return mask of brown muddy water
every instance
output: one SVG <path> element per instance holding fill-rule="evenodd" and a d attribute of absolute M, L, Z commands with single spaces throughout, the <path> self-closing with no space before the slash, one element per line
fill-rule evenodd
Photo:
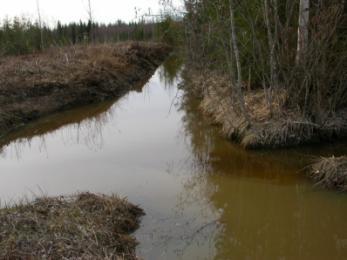
<path fill-rule="evenodd" d="M 87 191 L 105 193 L 116 193 L 141 206 L 148 214 L 143 218 L 141 227 L 135 234 L 140 243 L 137 252 L 140 257 L 146 259 L 347 259 L 347 195 L 315 188 L 310 181 L 306 179 L 301 171 L 304 165 L 312 159 L 311 154 L 328 154 L 334 151 L 341 153 L 347 150 L 345 145 L 335 145 L 283 151 L 261 152 L 244 151 L 221 137 L 217 128 L 208 124 L 198 111 L 196 100 L 177 88 L 183 81 L 179 75 L 179 64 L 172 62 L 159 68 L 141 92 L 132 92 L 119 100 L 85 107 L 47 117 L 16 132 L 0 141 L 0 197 L 2 202 L 10 203 L 25 196 L 70 194 L 79 191 Z"/>

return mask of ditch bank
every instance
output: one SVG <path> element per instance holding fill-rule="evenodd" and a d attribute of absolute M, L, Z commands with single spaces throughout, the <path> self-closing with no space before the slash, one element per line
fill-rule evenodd
<path fill-rule="evenodd" d="M 324 157 L 320 158 L 313 164 L 309 168 L 309 174 L 312 179 L 316 182 L 316 185 L 322 187 L 330 189 L 334 189 L 340 191 L 347 192 L 347 156 L 335 157 L 328 157 L 328 158 Z"/>
<path fill-rule="evenodd" d="M 209 71 L 202 72 L 198 70 L 190 69 L 185 71 L 186 85 L 187 90 L 200 99 L 200 110 L 210 118 L 212 123 L 221 127 L 223 135 L 229 139 L 240 144 L 247 149 L 263 149 L 286 148 L 302 145 L 322 143 L 344 139 L 347 137 L 347 108 L 336 112 L 335 115 L 327 117 L 321 124 L 317 124 L 308 120 L 295 111 L 285 111 L 282 106 L 287 98 L 285 93 L 279 94 L 279 98 L 271 104 L 273 110 L 271 115 L 263 89 L 253 90 L 249 90 L 245 92 L 245 104 L 249 117 L 248 121 L 236 107 L 234 101 L 231 97 L 230 82 L 225 76 Z M 316 182 L 316 186 L 342 191 L 347 191 L 347 156 L 342 157 L 322 157 L 306 169 L 307 175 Z"/>
<path fill-rule="evenodd" d="M 249 116 L 250 123 L 235 106 L 235 104 L 231 97 L 230 82 L 227 77 L 208 71 L 201 72 L 193 69 L 186 72 L 187 84 L 189 91 L 193 91 L 195 96 L 199 97 L 201 101 L 200 107 L 203 112 L 210 117 L 212 122 L 221 126 L 223 135 L 235 142 L 240 143 L 245 149 L 280 148 L 285 148 L 328 141 L 341 139 L 347 137 L 347 108 L 337 112 L 332 116 L 327 116 L 321 124 L 314 123 L 307 119 L 302 117 L 298 111 L 289 110 L 283 109 L 283 105 L 286 101 L 286 96 L 285 92 L 277 94 L 279 98 L 272 103 L 272 115 L 266 100 L 265 95 L 262 89 L 251 90 L 244 93 L 245 97 L 245 106 Z"/>
<path fill-rule="evenodd" d="M 0 58 L 0 136 L 3 136 L 12 130 L 46 115 L 79 106 L 114 98 L 120 97 L 129 91 L 141 89 L 145 83 L 168 55 L 171 49 L 163 44 L 151 43 L 132 43 L 127 43 L 84 46 L 77 46 L 62 48 L 53 48 L 39 54 Z"/>
<path fill-rule="evenodd" d="M 139 227 L 140 217 L 145 214 L 140 208 L 116 196 L 110 196 L 82 193 L 73 196 L 65 197 L 43 197 L 30 202 L 24 202 L 13 206 L 0 209 L 0 223 L 1 227 L 0 238 L 0 259 L 112 259 L 137 259 L 135 252 L 137 241 L 130 234 Z"/>

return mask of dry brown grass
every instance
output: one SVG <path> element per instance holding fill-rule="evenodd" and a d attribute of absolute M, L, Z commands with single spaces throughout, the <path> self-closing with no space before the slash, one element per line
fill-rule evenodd
<path fill-rule="evenodd" d="M 130 42 L 128 43 L 67 47 L 50 49 L 40 54 L 0 58 L 0 136 L 12 129 L 35 119 L 51 113 L 76 106 L 118 97 L 131 90 L 140 88 L 162 62 L 170 52 L 170 48 L 162 44 L 150 43 L 138 43 Z"/>
<path fill-rule="evenodd" d="M 163 56 L 167 55 L 167 47 L 159 44 L 151 43 L 143 43 L 127 42 L 129 43 L 93 45 L 80 45 L 71 47 L 57 48 L 49 49 L 42 53 L 29 55 L 5 57 L 0 59 L 0 90 L 15 91 L 24 88 L 32 88 L 45 87 L 49 84 L 66 84 L 71 87 L 75 87 L 71 83 L 84 79 L 87 76 L 99 76 L 94 73 L 102 72 L 113 73 L 127 73 L 130 68 L 140 63 L 149 63 L 151 58 L 153 63 L 161 62 Z"/>
<path fill-rule="evenodd" d="M 225 76 L 216 74 L 215 72 L 206 71 L 202 73 L 198 71 L 189 70 L 190 81 L 189 86 L 202 100 L 201 107 L 204 112 L 212 117 L 213 121 L 221 125 L 223 134 L 230 138 L 239 142 L 246 148 L 272 148 L 293 146 L 313 142 L 319 142 L 323 140 L 329 140 L 333 138 L 346 136 L 347 130 L 347 110 L 338 112 L 333 116 L 326 117 L 323 123 L 319 125 L 313 123 L 302 117 L 298 111 L 288 111 L 284 105 L 286 101 L 287 95 L 284 91 L 276 94 L 272 104 L 272 115 L 262 89 L 257 89 L 245 92 L 245 98 L 246 108 L 249 114 L 251 121 L 251 125 L 246 121 L 241 112 L 237 109 L 233 100 L 229 80 Z"/>
<path fill-rule="evenodd" d="M 315 181 L 318 186 L 320 186 L 331 189 L 336 189 L 342 191 L 347 191 L 347 159 L 346 155 L 341 157 L 337 157 L 323 158 L 323 157 L 316 161 L 310 168 L 310 177 Z"/>
<path fill-rule="evenodd" d="M 0 259 L 7 259 L 129 259 L 136 259 L 135 251 L 136 241 L 129 234 L 139 227 L 139 218 L 144 214 L 141 209 L 116 196 L 97 195 L 89 193 L 83 193 L 71 197 L 39 198 L 32 202 L 26 202 L 11 207 L 7 207 L 0 210 Z"/>

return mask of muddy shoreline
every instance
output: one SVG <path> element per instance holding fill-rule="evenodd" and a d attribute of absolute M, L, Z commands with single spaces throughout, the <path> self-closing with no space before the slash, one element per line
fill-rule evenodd
<path fill-rule="evenodd" d="M 77 46 L 60 49 L 51 49 L 40 54 L 0 58 L 0 137 L 39 118 L 61 111 L 88 104 L 121 97 L 130 90 L 139 90 L 169 54 L 171 50 L 168 46 L 154 43 L 123 43 L 114 45 Z"/>

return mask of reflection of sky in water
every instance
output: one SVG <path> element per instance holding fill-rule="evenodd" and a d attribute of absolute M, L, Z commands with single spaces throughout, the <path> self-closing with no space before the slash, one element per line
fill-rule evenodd
<path fill-rule="evenodd" d="M 44 119 L 8 137 L 9 145 L 3 145 L 0 161 L 0 199 L 6 201 L 19 198 L 23 195 L 46 193 L 50 195 L 67 194 L 79 191 L 117 193 L 144 208 L 147 213 L 136 235 L 140 242 L 138 253 L 146 259 L 328 259 L 342 259 L 347 252 L 347 202 L 346 196 L 314 189 L 298 171 L 305 159 L 302 155 L 304 151 L 283 151 L 272 154 L 265 152 L 245 152 L 219 136 L 217 129 L 208 125 L 196 110 L 197 105 L 193 98 L 176 88 L 181 79 L 176 74 L 181 64 L 173 62 L 159 69 L 141 93 L 132 92 L 112 105 L 110 102 L 81 108 Z"/>

